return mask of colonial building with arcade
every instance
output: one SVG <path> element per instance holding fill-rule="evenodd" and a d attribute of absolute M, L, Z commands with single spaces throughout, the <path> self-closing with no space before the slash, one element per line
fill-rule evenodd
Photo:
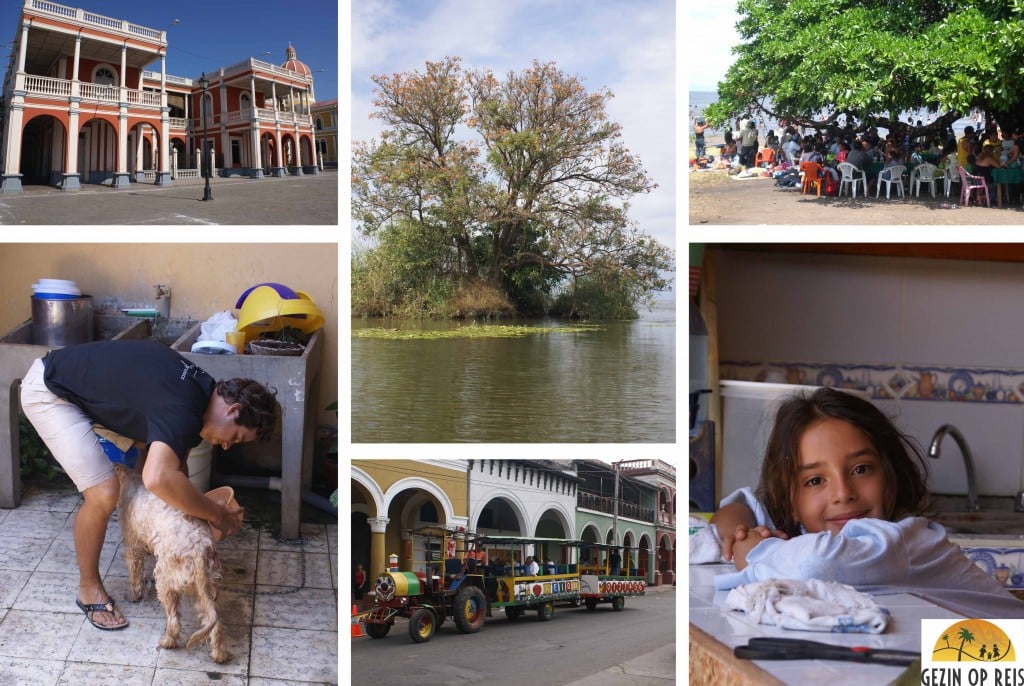
<path fill-rule="evenodd" d="M 420 527 L 441 527 L 482 535 L 574 539 L 618 549 L 624 574 L 640 577 L 649 585 L 673 584 L 675 580 L 675 466 L 661 460 L 627 460 L 612 464 L 595 460 L 500 459 L 352 459 L 351 464 L 351 544 L 353 569 L 359 563 L 371 578 L 383 570 L 392 555 L 399 570 L 412 571 L 416 562 L 410 531 Z"/>
<path fill-rule="evenodd" d="M 311 111 L 315 99 L 312 70 L 298 59 L 294 46 L 287 45 L 284 63 L 279 66 L 252 57 L 185 78 L 166 73 L 167 32 L 43 0 L 25 0 L 3 83 L 2 134 L 0 141 L 0 194 L 20 193 L 27 184 L 51 185 L 71 192 L 88 183 L 127 189 L 133 183 L 171 184 L 175 178 L 197 176 L 204 139 L 216 174 L 228 176 L 268 177 L 319 173 L 318 149 Z"/>

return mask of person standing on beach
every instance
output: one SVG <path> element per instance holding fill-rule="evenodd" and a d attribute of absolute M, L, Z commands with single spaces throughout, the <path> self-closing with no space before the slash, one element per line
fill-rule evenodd
<path fill-rule="evenodd" d="M 706 156 L 706 151 L 704 133 L 709 127 L 703 117 L 697 117 L 694 126 L 695 152 L 695 158 L 698 160 Z"/>
<path fill-rule="evenodd" d="M 753 167 L 755 162 L 758 144 L 758 135 L 755 122 L 750 118 L 740 133 L 740 163 L 746 167 Z"/>

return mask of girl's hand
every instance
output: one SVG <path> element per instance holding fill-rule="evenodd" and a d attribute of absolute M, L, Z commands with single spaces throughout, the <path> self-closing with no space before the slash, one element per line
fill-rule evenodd
<path fill-rule="evenodd" d="M 772 530 L 765 526 L 748 527 L 741 525 L 736 527 L 730 543 L 729 554 L 725 559 L 733 561 L 738 571 L 744 569 L 747 565 L 746 559 L 750 551 L 754 549 L 759 543 L 766 539 L 775 537 L 785 540 L 790 537 L 782 530 Z M 726 553 L 725 541 L 723 537 L 723 557 Z"/>
<path fill-rule="evenodd" d="M 764 539 L 774 537 L 785 539 L 789 538 L 787 534 L 780 530 L 772 530 L 765 526 L 755 526 L 751 527 L 744 524 L 736 526 L 731 534 L 721 532 L 722 556 L 727 561 L 734 561 L 741 570 L 740 561 L 745 566 L 746 554 Z"/>

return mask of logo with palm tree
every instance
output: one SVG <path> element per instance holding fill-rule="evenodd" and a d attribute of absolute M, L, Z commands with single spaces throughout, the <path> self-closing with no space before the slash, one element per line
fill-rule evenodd
<path fill-rule="evenodd" d="M 1016 658 L 1013 646 L 1008 636 L 1001 628 L 990 622 L 978 619 L 967 619 L 954 623 L 942 632 L 932 651 L 932 661 L 971 662 L 1014 662 Z"/>

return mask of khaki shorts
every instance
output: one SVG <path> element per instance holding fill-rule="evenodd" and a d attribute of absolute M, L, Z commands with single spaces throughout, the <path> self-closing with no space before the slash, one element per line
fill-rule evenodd
<path fill-rule="evenodd" d="M 93 422 L 80 408 L 66 400 L 59 398 L 48 389 L 43 381 L 44 367 L 42 359 L 36 359 L 21 383 L 21 402 L 24 413 L 57 461 L 72 480 L 80 493 L 115 476 L 113 467 L 99 443 L 98 437 L 94 431 Z"/>

